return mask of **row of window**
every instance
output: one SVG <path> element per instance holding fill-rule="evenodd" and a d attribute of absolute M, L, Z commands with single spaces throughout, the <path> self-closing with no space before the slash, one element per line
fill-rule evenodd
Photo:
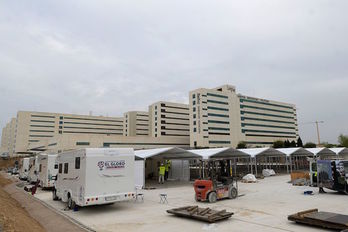
<path fill-rule="evenodd" d="M 279 115 L 269 114 L 261 113 L 246 111 L 241 110 L 241 113 L 242 115 L 247 114 L 261 115 L 266 116 L 276 117 L 283 118 L 294 119 L 294 117 L 283 116 Z"/>
<path fill-rule="evenodd" d="M 63 172 L 64 174 L 68 174 L 69 170 L 69 163 L 64 163 L 64 171 L 63 168 L 63 163 L 59 163 L 58 172 L 59 173 L 61 174 Z M 80 157 L 76 157 L 75 160 L 75 169 L 80 169 Z"/>
<path fill-rule="evenodd" d="M 29 130 L 29 132 L 49 132 L 53 133 L 55 131 L 47 130 Z"/>
<path fill-rule="evenodd" d="M 276 128 L 288 129 L 292 129 L 295 130 L 295 127 L 278 126 L 271 125 L 259 124 L 246 123 L 242 123 L 241 125 L 242 127 L 249 126 L 265 127 Z"/>
<path fill-rule="evenodd" d="M 253 134 L 246 134 L 246 136 L 250 136 L 261 137 L 269 137 L 284 138 L 296 138 L 296 136 L 289 136 L 275 135 L 267 135 Z"/>
<path fill-rule="evenodd" d="M 285 113 L 293 115 L 293 112 L 286 111 L 273 109 L 261 107 L 252 106 L 248 105 L 240 105 L 240 108 L 249 108 L 263 110 L 277 112 Z"/>
<path fill-rule="evenodd" d="M 221 98 L 228 99 L 228 96 L 221 95 L 219 94 L 207 93 L 207 96 L 211 96 Z"/>
<path fill-rule="evenodd" d="M 212 113 L 208 113 L 208 116 L 219 117 L 229 118 L 229 115 L 225 115 Z"/>
<path fill-rule="evenodd" d="M 55 116 L 45 115 L 31 115 L 31 117 L 45 118 L 55 118 Z"/>
<path fill-rule="evenodd" d="M 242 121 L 247 120 L 253 120 L 258 121 L 271 122 L 280 123 L 291 124 L 295 124 L 295 121 L 289 122 L 285 121 L 273 120 L 269 119 L 265 119 L 255 118 L 242 116 L 241 119 Z"/>
<path fill-rule="evenodd" d="M 213 100 L 207 100 L 208 103 L 213 103 L 217 104 L 228 105 L 228 102 L 224 102 Z"/>
<path fill-rule="evenodd" d="M 105 119 L 97 119 L 85 118 L 69 117 L 64 117 L 64 119 L 79 120 L 94 121 L 109 122 L 116 122 L 123 123 L 123 120 L 119 120 Z M 62 115 L 60 118 L 61 119 L 63 119 Z"/>
<path fill-rule="evenodd" d="M 224 108 L 216 107 L 208 106 L 207 109 L 215 110 L 224 111 L 230 111 L 228 109 Z"/>
<path fill-rule="evenodd" d="M 30 120 L 30 122 L 36 122 L 49 123 L 55 123 L 55 121 L 39 120 Z"/>
<path fill-rule="evenodd" d="M 256 130 L 242 129 L 242 133 L 248 132 L 252 132 L 267 133 L 282 134 L 293 134 L 297 135 L 296 134 L 295 132 L 290 132 L 274 131 L 268 131 L 260 130 Z"/>
<path fill-rule="evenodd" d="M 84 125 L 88 125 L 103 126 L 110 126 L 123 127 L 123 123 L 121 124 L 107 124 L 95 123 L 79 122 L 69 122 L 65 121 L 65 122 L 60 121 L 59 124 L 71 124 Z"/>
<path fill-rule="evenodd" d="M 245 102 L 249 102 L 254 103 L 266 105 L 280 107 L 289 109 L 293 109 L 293 107 L 282 105 L 271 103 L 266 102 L 262 102 L 254 100 L 248 99 L 240 99 L 241 104 L 242 103 Z"/>

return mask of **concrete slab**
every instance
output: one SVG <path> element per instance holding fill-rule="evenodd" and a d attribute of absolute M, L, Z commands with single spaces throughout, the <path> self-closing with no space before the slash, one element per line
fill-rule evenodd
<path fill-rule="evenodd" d="M 348 214 L 348 209 L 344 202 L 347 202 L 348 196 L 330 192 L 326 194 L 318 194 L 318 189 L 305 186 L 293 186 L 287 182 L 290 180 L 290 175 L 282 175 L 263 179 L 256 183 L 239 183 L 239 194 L 246 194 L 234 200 L 221 200 L 214 204 L 204 203 L 197 203 L 194 199 L 194 191 L 192 185 L 188 184 L 184 185 L 179 185 L 175 187 L 141 191 L 144 195 L 144 203 L 127 202 L 117 203 L 112 205 L 94 206 L 82 208 L 78 212 L 64 211 L 65 204 L 59 201 L 58 202 L 52 201 L 50 192 L 39 191 L 36 197 L 83 224 L 97 231 L 159 231 L 163 232 L 164 227 L 166 232 L 183 230 L 188 231 L 230 231 L 234 229 L 238 231 L 263 231 L 267 232 L 278 231 L 318 231 L 318 229 L 296 224 L 287 220 L 287 216 L 296 212 L 313 208 L 317 208 L 321 211 L 325 211 Z M 198 205 L 201 207 L 209 207 L 219 210 L 225 209 L 235 213 L 229 220 L 224 221 L 214 224 L 209 224 L 201 222 L 173 216 L 166 213 L 167 209 L 184 206 L 188 205 Z M 159 193 L 164 193 L 168 194 L 168 204 L 160 204 Z M 304 190 L 312 190 L 315 195 L 303 195 Z"/>

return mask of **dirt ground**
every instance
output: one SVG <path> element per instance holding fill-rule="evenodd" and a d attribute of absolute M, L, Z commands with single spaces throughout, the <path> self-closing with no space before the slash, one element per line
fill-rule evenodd
<path fill-rule="evenodd" d="M 20 158 L 16 157 L 17 158 L 11 158 L 7 160 L 0 159 L 0 170 L 4 170 L 8 168 L 9 167 L 13 167 L 15 162 L 15 161 L 19 161 Z"/>
<path fill-rule="evenodd" d="M 9 232 L 32 231 L 38 232 L 45 231 L 44 229 L 37 221 L 30 217 L 26 210 L 14 199 L 4 190 L 4 187 L 13 182 L 8 179 L 6 179 L 0 175 L 0 226 L 4 232 Z"/>

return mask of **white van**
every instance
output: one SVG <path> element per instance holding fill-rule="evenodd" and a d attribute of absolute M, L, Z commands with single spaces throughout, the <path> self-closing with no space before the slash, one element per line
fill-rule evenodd
<path fill-rule="evenodd" d="M 57 154 L 45 154 L 43 153 L 38 155 L 38 161 L 39 165 L 38 174 L 38 178 L 40 182 L 40 186 L 43 188 L 49 188 L 54 187 L 54 181 L 51 176 L 56 176 L 58 172 L 58 165 L 56 161 Z"/>
<path fill-rule="evenodd" d="M 134 169 L 135 156 L 133 148 L 87 148 L 57 154 L 57 158 L 58 168 L 58 172 L 55 183 L 55 187 L 53 190 L 53 200 L 61 199 L 63 202 L 67 202 L 69 208 L 72 209 L 76 206 L 74 205 L 83 206 L 106 204 L 120 201 L 129 200 L 135 198 Z"/>
<path fill-rule="evenodd" d="M 19 173 L 19 179 L 23 180 L 27 180 L 28 176 L 29 166 L 29 158 L 23 158 L 21 161 Z"/>
<path fill-rule="evenodd" d="M 38 156 L 34 156 L 36 157 L 30 157 L 29 160 L 29 169 L 27 181 L 30 183 L 36 183 L 38 179 L 38 166 L 39 168 L 38 160 Z"/>

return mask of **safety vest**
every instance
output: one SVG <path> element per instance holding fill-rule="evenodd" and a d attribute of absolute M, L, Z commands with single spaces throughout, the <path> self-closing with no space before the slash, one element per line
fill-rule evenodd
<path fill-rule="evenodd" d="M 167 173 L 168 172 L 170 167 L 171 167 L 171 162 L 172 161 L 168 160 L 165 165 L 165 169 Z"/>
<path fill-rule="evenodd" d="M 160 166 L 159 169 L 159 175 L 164 175 L 165 173 L 166 168 L 164 166 Z"/>

